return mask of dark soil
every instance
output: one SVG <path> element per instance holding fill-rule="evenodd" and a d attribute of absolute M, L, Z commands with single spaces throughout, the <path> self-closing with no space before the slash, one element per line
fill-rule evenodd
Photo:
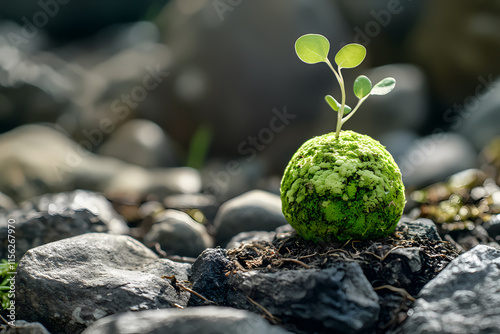
<path fill-rule="evenodd" d="M 331 263 L 338 261 L 355 261 L 360 265 L 365 275 L 378 294 L 381 311 L 378 323 L 376 325 L 376 333 L 385 333 L 388 329 L 395 328 L 406 319 L 407 313 L 416 295 L 424 285 L 438 274 L 448 263 L 459 255 L 455 247 L 448 242 L 426 239 L 404 239 L 401 234 L 397 232 L 390 237 L 378 240 L 362 241 L 350 241 L 344 244 L 330 243 L 317 243 L 306 241 L 293 232 L 279 234 L 272 243 L 261 241 L 244 244 L 237 248 L 228 250 L 228 257 L 235 265 L 236 271 L 259 270 L 266 272 L 274 272 L 279 270 L 300 269 L 306 270 L 327 268 Z M 397 249 L 418 247 L 421 264 L 421 269 L 416 272 L 412 272 L 404 256 L 393 253 Z"/>

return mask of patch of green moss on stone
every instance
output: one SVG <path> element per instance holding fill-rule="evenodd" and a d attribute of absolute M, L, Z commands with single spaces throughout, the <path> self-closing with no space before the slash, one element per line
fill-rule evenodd
<path fill-rule="evenodd" d="M 305 239 L 319 241 L 346 241 L 350 239 L 371 239 L 385 236 L 393 232 L 402 214 L 405 204 L 404 187 L 399 169 L 389 152 L 377 141 L 368 136 L 349 131 L 342 131 L 338 140 L 332 133 L 310 139 L 302 145 L 292 158 L 285 171 L 281 184 L 281 196 L 283 213 L 289 222 Z"/>

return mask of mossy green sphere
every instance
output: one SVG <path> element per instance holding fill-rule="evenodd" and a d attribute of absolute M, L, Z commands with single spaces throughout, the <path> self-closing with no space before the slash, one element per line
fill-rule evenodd
<path fill-rule="evenodd" d="M 281 183 L 282 210 L 288 222 L 304 239 L 316 241 L 338 241 L 374 239 L 386 236 L 393 232 L 402 214 L 405 204 L 404 185 L 401 178 L 401 173 L 391 154 L 377 141 L 368 136 L 351 131 L 342 131 L 337 139 L 333 133 L 313 138 L 304 143 L 294 155 L 285 170 Z"/>

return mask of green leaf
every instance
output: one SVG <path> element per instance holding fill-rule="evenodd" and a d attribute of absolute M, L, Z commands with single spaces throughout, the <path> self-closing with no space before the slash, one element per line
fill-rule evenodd
<path fill-rule="evenodd" d="M 348 114 L 352 111 L 352 108 L 350 106 L 346 105 L 344 107 L 344 116 Z"/>
<path fill-rule="evenodd" d="M 339 68 L 352 68 L 356 67 L 361 64 L 364 59 L 366 55 L 366 51 L 365 47 L 359 44 L 354 43 L 348 44 L 344 46 L 341 50 L 339 50 L 335 57 L 335 61 Z"/>
<path fill-rule="evenodd" d="M 313 64 L 321 62 L 325 62 L 327 59 L 330 47 L 330 44 L 327 38 L 321 35 L 317 34 L 307 34 L 298 38 L 295 44 L 295 49 L 298 56 L 302 61 L 309 64 Z"/>
<path fill-rule="evenodd" d="M 336 99 L 331 96 L 331 95 L 324 96 L 326 101 L 330 106 L 333 110 L 338 112 L 340 110 L 341 106 L 341 104 L 335 100 Z"/>
<path fill-rule="evenodd" d="M 363 98 L 369 94 L 372 88 L 372 84 L 369 78 L 363 75 L 359 75 L 356 79 L 353 86 L 354 94 L 359 98 L 357 99 L 361 99 Z"/>
<path fill-rule="evenodd" d="M 385 95 L 392 91 L 395 87 L 396 81 L 393 77 L 389 77 L 382 80 L 376 84 L 373 88 L 370 93 L 372 95 Z"/>

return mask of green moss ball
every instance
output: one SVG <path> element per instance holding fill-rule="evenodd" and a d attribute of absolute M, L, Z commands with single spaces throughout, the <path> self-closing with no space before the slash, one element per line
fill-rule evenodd
<path fill-rule="evenodd" d="M 283 213 L 290 224 L 304 239 L 316 241 L 338 241 L 374 239 L 386 236 L 393 232 L 402 214 L 405 204 L 404 185 L 401 178 L 401 173 L 391 154 L 377 141 L 368 136 L 351 131 L 341 131 L 339 139 L 335 138 L 335 132 L 313 138 L 304 143 L 294 155 L 285 170 L 281 183 L 281 196 Z"/>

